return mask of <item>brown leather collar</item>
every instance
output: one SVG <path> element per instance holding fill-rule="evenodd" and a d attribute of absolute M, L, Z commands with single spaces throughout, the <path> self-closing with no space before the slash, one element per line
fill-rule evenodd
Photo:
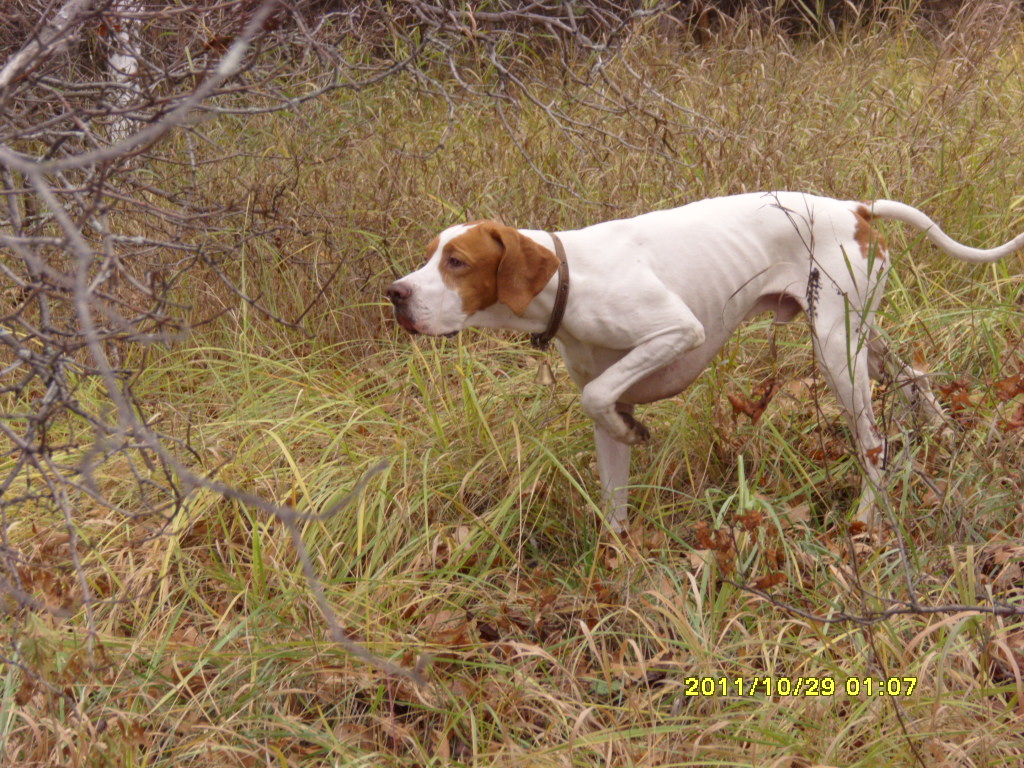
<path fill-rule="evenodd" d="M 541 334 L 531 334 L 531 343 L 536 349 L 545 350 L 558 331 L 563 318 L 567 302 L 569 287 L 569 277 L 568 266 L 564 247 L 558 237 L 552 232 L 551 236 L 555 249 L 555 253 L 559 260 L 558 273 L 558 285 L 553 309 L 546 329 Z"/>

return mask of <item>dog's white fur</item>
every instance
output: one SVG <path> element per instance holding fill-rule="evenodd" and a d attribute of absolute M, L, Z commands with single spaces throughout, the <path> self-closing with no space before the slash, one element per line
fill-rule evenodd
<path fill-rule="evenodd" d="M 784 323 L 803 311 L 808 316 L 817 360 L 849 423 L 865 475 L 857 518 L 869 523 L 884 476 L 884 443 L 872 411 L 869 379 L 888 375 L 935 420 L 942 415 L 923 374 L 889 355 L 872 325 L 890 264 L 883 242 L 871 226 L 873 219 L 895 219 L 924 231 L 931 241 L 956 259 L 989 263 L 1024 247 L 1024 234 L 995 249 L 973 249 L 951 240 L 922 212 L 896 201 L 851 202 L 791 192 L 772 192 L 708 199 L 677 208 L 558 233 L 566 251 L 570 277 L 568 305 L 555 341 L 581 394 L 583 408 L 595 423 L 597 459 L 608 525 L 619 531 L 626 522 L 630 445 L 647 438 L 647 430 L 632 417 L 633 406 L 676 395 L 693 382 L 743 320 L 770 310 Z M 540 230 L 514 230 L 489 221 L 447 228 L 430 246 L 426 265 L 391 285 L 388 292 L 400 324 L 412 333 L 448 335 L 469 326 L 509 328 L 536 333 L 544 329 L 551 313 L 558 282 L 551 235 Z"/>

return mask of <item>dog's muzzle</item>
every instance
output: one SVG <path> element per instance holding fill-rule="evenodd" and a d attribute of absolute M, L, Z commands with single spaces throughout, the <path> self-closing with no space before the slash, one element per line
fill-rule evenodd
<path fill-rule="evenodd" d="M 396 281 L 389 286 L 385 292 L 388 299 L 394 307 L 396 320 L 401 327 L 410 333 L 416 334 L 420 332 L 416 327 L 415 322 L 411 316 L 408 304 L 412 294 L 412 287 L 400 281 Z"/>
<path fill-rule="evenodd" d="M 412 334 L 424 334 L 434 336 L 442 336 L 448 338 L 458 335 L 459 329 L 446 333 L 432 333 L 421 330 L 412 315 L 409 306 L 413 291 L 412 287 L 397 280 L 387 288 L 385 294 L 394 307 L 396 320 L 403 329 Z"/>

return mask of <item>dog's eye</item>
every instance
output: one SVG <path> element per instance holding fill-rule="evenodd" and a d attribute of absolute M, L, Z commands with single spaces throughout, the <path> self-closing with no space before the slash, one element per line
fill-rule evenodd
<path fill-rule="evenodd" d="M 449 256 L 446 260 L 446 266 L 451 269 L 461 269 L 468 266 L 468 264 L 458 258 L 453 256 Z"/>

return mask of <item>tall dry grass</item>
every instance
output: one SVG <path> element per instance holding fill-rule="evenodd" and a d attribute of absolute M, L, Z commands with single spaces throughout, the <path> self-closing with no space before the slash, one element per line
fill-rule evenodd
<path fill-rule="evenodd" d="M 306 334 L 269 323 L 234 294 L 192 278 L 179 292 L 203 324 L 183 343 L 154 351 L 135 388 L 162 421 L 217 477 L 312 512 L 327 509 L 382 457 L 390 462 L 353 508 L 302 532 L 329 597 L 355 639 L 405 666 L 425 662 L 432 687 L 421 691 L 353 660 L 329 644 L 285 529 L 205 490 L 191 493 L 186 516 L 170 520 L 83 514 L 84 570 L 94 596 L 95 637 L 86 636 L 73 571 L 26 567 L 25 581 L 43 599 L 72 613 L 65 621 L 40 611 L 15 616 L 21 669 L 0 682 L 0 736 L 7 765 L 680 766 L 684 765 L 1015 766 L 1023 755 L 1024 630 L 1019 620 L 965 611 L 899 613 L 880 622 L 820 620 L 899 607 L 912 591 L 924 606 L 1021 604 L 1021 429 L 1010 426 L 1021 396 L 1001 400 L 997 386 L 1021 366 L 1021 260 L 980 268 L 954 264 L 897 228 L 887 232 L 897 264 L 882 325 L 903 355 L 922 357 L 941 382 L 965 382 L 951 444 L 911 432 L 895 399 L 880 390 L 878 406 L 907 448 L 891 497 L 901 527 L 889 538 L 850 538 L 844 517 L 860 482 L 830 398 L 819 394 L 801 325 L 777 331 L 778 361 L 770 356 L 766 322 L 746 327 L 693 389 L 646 410 L 656 438 L 633 461 L 633 539 L 601 536 L 590 426 L 559 364 L 553 390 L 533 383 L 534 354 L 513 334 L 474 331 L 454 340 L 410 340 L 394 327 L 379 291 L 413 266 L 436 230 L 462 219 L 499 216 L 510 224 L 559 229 L 741 190 L 793 188 L 847 198 L 893 197 L 923 207 L 957 238 L 985 246 L 1022 229 L 1024 75 L 1021 19 L 986 6 L 943 34 L 904 20 L 850 27 L 818 41 L 793 40 L 754 23 L 729 26 L 701 46 L 652 26 L 601 68 L 572 73 L 594 86 L 568 89 L 540 50 L 529 50 L 532 99 L 517 91 L 501 105 L 446 86 L 444 69 L 332 96 L 286 117 L 225 117 L 205 130 L 211 144 L 171 149 L 234 155 L 185 181 L 208 200 L 246 200 L 251 217 L 280 225 L 273 236 L 247 239 L 242 228 L 218 236 L 246 245 L 233 277 L 281 316 L 295 318 L 321 289 L 329 299 L 301 319 Z M 838 680 L 832 696 L 688 695 L 691 676 L 751 680 L 768 676 Z M 26 511 L 5 529 L 28 560 L 63 562 L 69 543 L 61 523 Z M 771 374 L 786 385 L 757 427 L 733 417 L 725 394 L 750 391 Z M 847 695 L 846 679 L 916 678 L 911 696 Z M 131 481 L 112 466 L 97 478 L 109 496 L 131 509 Z M 478 89 L 494 85 L 501 74 L 480 67 Z M 765 597 L 741 587 L 773 584 Z M 174 179 L 171 162 L 152 171 Z"/>

